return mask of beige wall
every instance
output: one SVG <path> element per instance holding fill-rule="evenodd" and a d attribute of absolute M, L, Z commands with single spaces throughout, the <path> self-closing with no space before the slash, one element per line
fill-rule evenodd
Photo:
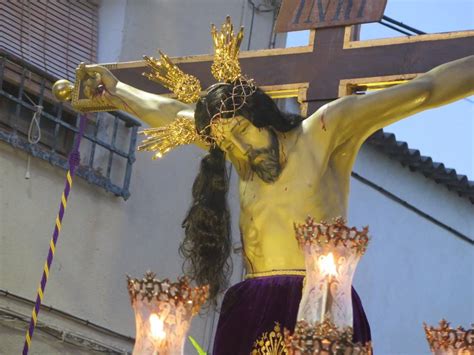
<path fill-rule="evenodd" d="M 371 239 L 367 252 L 362 258 L 355 275 L 354 286 L 359 293 L 370 323 L 375 354 L 427 354 L 429 350 L 423 329 L 423 321 L 435 326 L 443 318 L 449 320 L 453 326 L 461 325 L 468 329 L 474 318 L 474 281 L 472 276 L 474 267 L 474 245 L 463 240 L 452 233 L 367 185 L 352 178 L 351 195 L 349 209 L 349 224 L 361 227 L 369 224 Z M 474 205 L 466 198 L 461 198 L 446 188 L 419 173 L 415 173 L 371 147 L 364 147 L 358 157 L 353 171 L 437 220 L 474 240 Z"/>

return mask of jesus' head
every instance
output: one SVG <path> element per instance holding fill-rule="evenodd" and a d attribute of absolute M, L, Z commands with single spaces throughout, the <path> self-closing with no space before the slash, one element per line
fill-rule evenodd
<path fill-rule="evenodd" d="M 205 136 L 210 137 L 219 150 L 223 151 L 234 164 L 247 164 L 254 173 L 262 180 L 267 183 L 272 183 L 276 181 L 281 173 L 280 150 L 277 132 L 286 132 L 297 126 L 303 120 L 300 116 L 281 112 L 273 100 L 261 90 L 244 80 L 239 79 L 234 83 L 219 83 L 208 89 L 207 95 L 198 101 L 195 112 L 195 123 L 198 131 Z"/>

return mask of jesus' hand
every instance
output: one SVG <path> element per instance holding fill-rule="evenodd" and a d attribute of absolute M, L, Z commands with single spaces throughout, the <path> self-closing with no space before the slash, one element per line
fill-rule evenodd
<path fill-rule="evenodd" d="M 93 101 L 98 104 L 103 105 L 113 106 L 120 110 L 123 103 L 116 94 L 116 89 L 119 82 L 117 78 L 105 67 L 98 65 L 86 65 L 82 62 L 78 69 L 78 78 L 82 80 L 82 92 L 86 98 Z"/>

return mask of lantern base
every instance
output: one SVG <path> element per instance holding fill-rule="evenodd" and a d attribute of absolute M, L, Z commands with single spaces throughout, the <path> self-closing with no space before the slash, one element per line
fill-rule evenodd
<path fill-rule="evenodd" d="M 297 322 L 294 333 L 291 336 L 289 331 L 285 329 L 284 334 L 286 347 L 289 355 L 296 355 L 305 354 L 312 355 L 334 355 L 339 354 L 368 355 L 372 355 L 372 350 L 370 342 L 364 344 L 352 342 L 353 332 L 352 327 L 347 327 L 343 329 L 338 329 L 332 321 L 326 318 L 324 321 L 311 324 L 303 319 Z"/>

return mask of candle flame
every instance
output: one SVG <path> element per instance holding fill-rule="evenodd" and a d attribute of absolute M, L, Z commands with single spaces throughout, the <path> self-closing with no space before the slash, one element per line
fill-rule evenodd
<path fill-rule="evenodd" d="M 319 264 L 320 269 L 324 274 L 326 276 L 332 276 L 336 277 L 338 275 L 335 262 L 333 253 L 331 252 L 324 256 L 324 255 L 320 257 Z"/>
<path fill-rule="evenodd" d="M 165 333 L 163 329 L 164 327 L 163 321 L 159 318 L 157 314 L 153 313 L 154 314 L 151 314 L 149 318 L 151 335 L 154 339 L 161 340 L 163 340 L 166 336 L 166 331 Z"/>

